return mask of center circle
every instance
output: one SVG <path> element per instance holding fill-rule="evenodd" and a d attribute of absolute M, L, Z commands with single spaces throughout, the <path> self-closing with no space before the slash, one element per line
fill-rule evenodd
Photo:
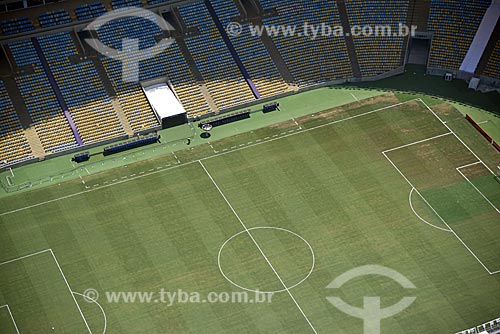
<path fill-rule="evenodd" d="M 312 274 L 315 264 L 315 257 L 314 252 L 311 246 L 303 237 L 292 231 L 283 228 L 273 227 L 253 227 L 235 234 L 224 242 L 221 247 L 218 254 L 218 263 L 219 269 L 224 278 L 236 287 L 246 291 L 258 293 L 277 293 L 286 291 L 294 288 L 301 284 Z M 225 271 L 222 259 L 224 258 L 224 251 L 229 252 L 231 248 L 237 248 L 241 242 L 246 242 L 244 251 L 248 251 L 250 243 L 255 251 L 253 254 L 259 258 L 253 263 L 258 263 L 259 267 L 266 266 L 272 273 L 275 279 L 283 288 L 281 289 L 269 290 L 253 288 L 237 283 L 233 276 L 245 274 L 245 270 L 240 270 L 240 268 L 231 268 Z M 273 263 L 273 252 L 269 252 L 269 249 L 281 241 L 267 239 L 272 236 L 284 242 L 293 243 L 293 249 L 288 249 L 288 253 L 293 251 L 293 262 L 297 262 L 298 268 L 291 267 L 292 271 L 297 270 L 304 271 L 304 276 L 300 279 L 294 277 L 296 282 L 287 287 L 286 280 L 282 275 L 287 275 L 287 272 L 283 272 L 276 268 Z M 253 234 L 260 234 L 255 231 L 275 232 L 273 233 L 268 233 L 260 238 Z M 285 266 L 289 269 L 288 263 L 276 260 L 282 265 L 281 270 Z M 306 256 L 308 259 L 309 264 L 306 263 Z M 247 240 L 238 237 L 247 237 Z M 287 250 L 280 250 L 281 253 Z M 238 262 L 236 266 L 242 263 Z M 267 257 L 264 258 L 262 253 Z"/>

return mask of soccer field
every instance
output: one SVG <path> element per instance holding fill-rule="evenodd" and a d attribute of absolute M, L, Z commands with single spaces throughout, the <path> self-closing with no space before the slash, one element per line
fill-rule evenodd
<path fill-rule="evenodd" d="M 402 101 L 389 94 L 198 146 L 159 158 L 134 164 L 52 186 L 14 194 L 0 198 L 0 333 L 363 333 L 363 320 L 347 315 L 330 303 L 327 297 L 341 297 L 346 303 L 362 308 L 365 296 L 380 296 L 385 309 L 409 295 L 417 299 L 402 312 L 381 321 L 381 333 L 454 333 L 500 316 L 500 187 L 493 175 L 500 156 L 449 104 L 435 102 L 429 106 L 422 99 Z M 270 302 L 178 302 L 171 305 L 156 300 L 128 302 L 106 300 L 107 292 L 157 292 L 161 290 L 195 292 L 201 294 L 249 291 L 275 292 Z M 370 275 L 353 279 L 337 289 L 326 288 L 337 276 L 363 265 L 382 265 L 401 273 L 416 286 L 409 291 L 386 277 Z M 95 303 L 81 295 L 90 288 L 101 294 Z"/>

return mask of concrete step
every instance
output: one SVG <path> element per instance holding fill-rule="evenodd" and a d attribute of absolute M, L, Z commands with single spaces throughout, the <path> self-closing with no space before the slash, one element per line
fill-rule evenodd
<path fill-rule="evenodd" d="M 131 126 L 129 121 L 124 112 L 120 102 L 117 97 L 111 97 L 111 102 L 116 113 L 117 114 L 126 134 L 130 137 L 134 137 L 134 132 Z"/>
<path fill-rule="evenodd" d="M 41 160 L 45 159 L 46 153 L 44 148 L 34 126 L 31 126 L 31 127 L 24 129 L 25 135 L 31 148 L 33 155 L 37 158 Z"/>

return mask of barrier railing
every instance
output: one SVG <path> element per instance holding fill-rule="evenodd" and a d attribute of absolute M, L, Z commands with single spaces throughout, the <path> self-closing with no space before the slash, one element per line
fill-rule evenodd
<path fill-rule="evenodd" d="M 472 119 L 470 115 L 467 114 L 466 117 L 467 120 L 482 134 L 484 138 L 486 138 L 500 153 L 500 144 L 495 141 L 479 124 Z"/>

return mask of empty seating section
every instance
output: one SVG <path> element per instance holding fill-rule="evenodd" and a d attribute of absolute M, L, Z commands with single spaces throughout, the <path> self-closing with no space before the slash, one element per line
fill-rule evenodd
<path fill-rule="evenodd" d="M 362 77 L 368 77 L 375 76 L 402 66 L 402 58 L 404 50 L 404 37 L 400 36 L 393 36 L 394 33 L 398 34 L 399 23 L 406 24 L 406 18 L 409 4 L 408 0 L 387 0 L 382 3 L 378 0 L 345 0 L 351 29 L 356 26 L 361 28 L 369 26 L 375 31 L 377 26 L 390 26 L 391 31 L 390 36 L 362 36 L 353 36 L 354 43 Z"/>
<path fill-rule="evenodd" d="M 7 20 L 0 22 L 0 26 L 4 35 L 9 35 L 30 31 L 35 29 L 35 28 L 32 22 L 26 17 L 20 17 L 15 19 L 9 20 Z"/>
<path fill-rule="evenodd" d="M 106 13 L 106 9 L 102 3 L 98 2 L 94 2 L 92 3 L 80 5 L 75 8 L 75 13 L 77 17 L 77 19 L 81 21 L 98 17 Z"/>
<path fill-rule="evenodd" d="M 288 87 L 281 76 L 263 44 L 258 36 L 252 36 L 248 33 L 244 33 L 237 36 L 229 36 L 229 37 L 241 60 L 262 97 L 269 97 L 286 91 Z M 240 15 L 233 0 L 211 0 L 212 5 L 223 25 L 226 26 L 231 22 L 231 19 Z M 248 25 L 243 29 L 248 32 Z"/>
<path fill-rule="evenodd" d="M 280 53 L 299 86 L 306 86 L 328 81 L 352 77 L 352 71 L 346 45 L 344 39 L 340 37 L 318 37 L 315 41 L 306 36 L 286 36 L 280 32 L 280 34 L 272 38 Z M 313 25 L 327 24 L 332 27 L 341 25 L 338 9 L 335 1 L 313 0 L 260 0 L 264 9 L 277 8 L 278 16 L 265 19 L 263 24 L 276 26 L 283 25 L 297 26 L 296 35 L 303 31 L 304 22 Z"/>
<path fill-rule="evenodd" d="M 38 38 L 45 56 L 59 87 L 80 135 L 86 145 L 118 137 L 125 135 L 123 128 L 99 77 L 97 72 L 90 60 L 74 64 L 70 63 L 69 56 L 73 56 L 78 53 L 71 36 L 67 31 L 55 34 L 43 36 Z"/>
<path fill-rule="evenodd" d="M 37 54 L 30 40 L 21 40 L 9 43 L 9 47 L 13 54 L 15 63 L 20 67 L 22 66 L 33 65 L 34 73 L 16 77 L 16 82 L 28 110 L 34 123 L 36 130 L 47 153 L 56 152 L 77 146 L 76 141 L 62 110 L 45 74 Z"/>
<path fill-rule="evenodd" d="M 153 5 L 163 3 L 169 1 L 167 0 L 148 0 L 148 5 Z"/>
<path fill-rule="evenodd" d="M 139 83 L 140 82 L 126 82 L 122 80 L 122 69 L 121 62 L 108 58 L 102 58 L 102 62 L 115 89 L 123 110 L 132 128 L 136 132 L 146 130 L 158 126 L 159 124 Z M 160 28 L 154 23 L 142 18 L 132 17 L 127 17 L 114 20 L 109 22 L 100 28 L 98 32 L 99 38 L 104 44 L 116 49 L 121 49 L 122 40 L 126 37 L 130 39 L 138 39 L 140 50 L 148 48 L 156 44 L 155 36 L 158 36 L 161 32 Z M 127 55 L 131 60 L 138 59 L 138 54 L 129 53 Z M 148 73 L 140 73 L 141 75 L 148 76 Z"/>
<path fill-rule="evenodd" d="M 493 51 L 489 59 L 485 69 L 483 73 L 483 75 L 491 77 L 496 79 L 500 79 L 500 39 L 498 39 L 496 43 Z"/>
<path fill-rule="evenodd" d="M 431 0 L 428 30 L 433 33 L 433 37 L 428 65 L 431 68 L 440 68 L 454 70 L 458 70 L 462 63 L 478 28 L 486 11 L 491 3 L 491 0 Z"/>
<path fill-rule="evenodd" d="M 39 17 L 39 22 L 42 28 L 65 24 L 73 22 L 68 12 L 62 9 L 58 9 L 54 11 L 42 13 Z"/>
<path fill-rule="evenodd" d="M 33 158 L 30 147 L 20 123 L 15 110 L 6 90 L 3 81 L 0 81 L 0 158 L 0 162 L 14 163 Z"/>
<path fill-rule="evenodd" d="M 140 0 L 112 0 L 111 5 L 112 3 L 112 8 L 115 9 L 130 7 L 142 7 L 142 4 Z"/>
<path fill-rule="evenodd" d="M 225 109 L 243 103 L 253 101 L 255 98 L 218 31 L 206 7 L 203 2 L 197 2 L 183 5 L 179 8 L 182 18 L 188 27 L 198 27 L 200 35 L 192 37 L 186 38 L 186 43 L 213 99 L 219 109 Z"/>

